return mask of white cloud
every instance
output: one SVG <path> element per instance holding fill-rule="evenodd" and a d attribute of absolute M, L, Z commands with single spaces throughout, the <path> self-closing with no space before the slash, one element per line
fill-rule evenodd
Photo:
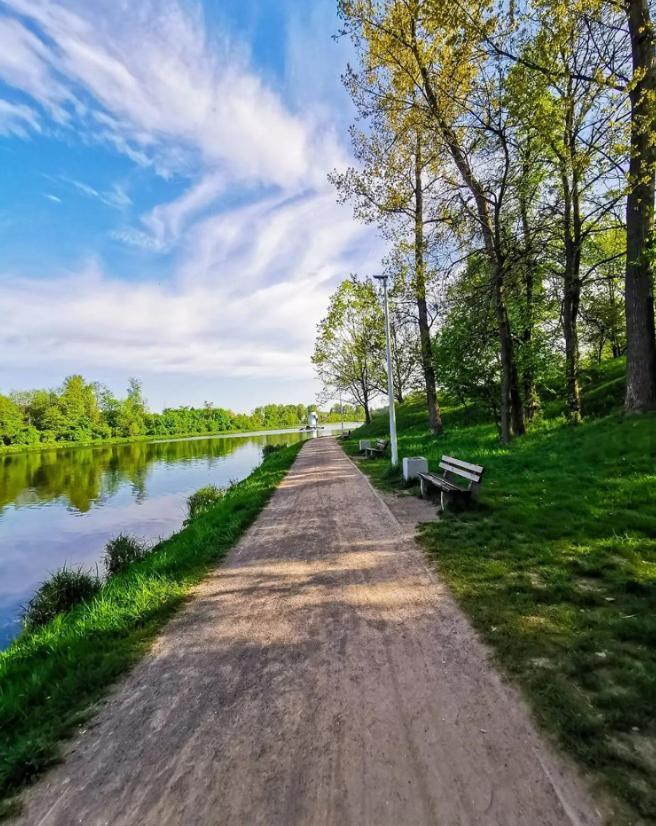
<path fill-rule="evenodd" d="M 43 196 L 47 199 L 55 203 L 62 203 L 62 199 L 59 197 L 51 193 L 47 193 Z"/>
<path fill-rule="evenodd" d="M 27 137 L 30 129 L 38 132 L 41 131 L 41 127 L 38 113 L 32 108 L 26 105 L 13 103 L 6 100 L 0 99 L 0 135 L 13 135 L 19 137 Z"/>
<path fill-rule="evenodd" d="M 37 284 L 31 279 L 7 278 L 0 294 L 0 317 L 6 320 L 0 331 L 0 346 L 7 359 L 20 366 L 76 364 L 78 369 L 116 368 L 150 373 L 183 372 L 191 374 L 298 379 L 312 375 L 310 360 L 316 324 L 326 309 L 329 293 L 352 266 L 365 266 L 378 252 L 368 231 L 350 222 L 326 192 L 288 201 L 272 199 L 223 216 L 212 216 L 194 226 L 172 280 L 165 284 L 125 282 L 112 277 L 95 261 L 76 273 L 67 273 Z M 284 277 L 268 279 L 269 271 L 283 273 Z"/>
<path fill-rule="evenodd" d="M 133 202 L 123 187 L 118 184 L 114 184 L 110 190 L 104 191 L 100 191 L 87 183 L 61 174 L 57 179 L 69 185 L 79 192 L 88 197 L 97 199 L 107 205 L 118 209 L 122 209 L 128 206 Z M 53 176 L 45 176 L 51 180 Z"/>
<path fill-rule="evenodd" d="M 124 227 L 110 232 L 110 237 L 128 246 L 156 252 L 164 252 L 167 248 L 154 237 L 147 233 L 132 227 Z"/>
<path fill-rule="evenodd" d="M 165 248 L 176 241 L 188 221 L 204 209 L 212 205 L 226 189 L 225 175 L 218 172 L 209 172 L 177 199 L 168 203 L 159 205 L 143 217 L 143 223 L 157 248 Z"/>

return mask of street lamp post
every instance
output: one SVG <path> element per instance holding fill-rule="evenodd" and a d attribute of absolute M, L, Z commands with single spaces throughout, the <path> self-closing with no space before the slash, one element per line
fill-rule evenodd
<path fill-rule="evenodd" d="M 388 276 L 385 275 L 373 276 L 383 283 L 385 322 L 386 342 L 387 373 L 388 393 L 389 423 L 391 458 L 391 463 L 394 467 L 398 465 L 398 450 L 396 428 L 392 364 L 391 343 L 388 299 L 387 284 Z"/>

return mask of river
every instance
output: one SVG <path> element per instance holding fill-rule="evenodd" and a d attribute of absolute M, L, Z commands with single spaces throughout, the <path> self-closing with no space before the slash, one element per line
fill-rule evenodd
<path fill-rule="evenodd" d="M 180 528 L 186 513 L 186 497 L 206 484 L 224 485 L 244 478 L 261 462 L 263 445 L 288 443 L 309 437 L 305 432 L 288 430 L 263 433 L 96 446 L 0 455 L 0 650 L 20 631 L 20 611 L 41 581 L 51 572 L 63 565 L 95 569 L 100 563 L 106 541 L 121 532 L 128 533 L 150 542 L 166 537 Z"/>

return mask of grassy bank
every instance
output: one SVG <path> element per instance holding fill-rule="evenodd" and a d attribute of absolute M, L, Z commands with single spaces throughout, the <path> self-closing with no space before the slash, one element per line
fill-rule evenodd
<path fill-rule="evenodd" d="M 231 488 L 217 505 L 192 520 L 189 525 L 158 545 L 144 560 L 111 579 L 93 601 L 61 616 L 39 631 L 20 636 L 6 652 L 0 652 L 0 802 L 0 814 L 13 808 L 9 797 L 57 759 L 59 742 L 72 733 L 115 679 L 137 660 L 158 630 L 184 600 L 190 589 L 232 546 L 254 520 L 288 470 L 301 447 L 300 442 L 270 455 L 249 477 Z"/>
<path fill-rule="evenodd" d="M 539 721 L 626 805 L 630 823 L 656 821 L 656 549 L 656 415 L 624 418 L 617 411 L 572 428 L 560 418 L 547 419 L 507 448 L 500 445 L 493 424 L 471 424 L 462 409 L 446 412 L 446 433 L 437 439 L 427 433 L 422 405 L 407 405 L 398 409 L 399 456 L 425 455 L 434 471 L 443 452 L 486 466 L 480 506 L 462 513 L 451 513 L 422 531 L 424 545 L 481 635 L 493 648 L 503 668 L 522 686 Z M 588 385 L 587 404 L 601 412 L 615 405 L 617 382 L 606 373 Z M 361 464 L 379 485 L 390 488 L 400 484 L 399 475 L 388 473 L 389 461 L 369 459 Z M 380 417 L 355 437 L 384 435 L 386 418 Z M 346 448 L 353 453 L 357 443 L 351 439 Z"/>

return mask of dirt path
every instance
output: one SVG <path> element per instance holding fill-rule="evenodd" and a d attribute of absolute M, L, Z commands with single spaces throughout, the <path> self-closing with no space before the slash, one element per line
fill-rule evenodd
<path fill-rule="evenodd" d="M 230 824 L 290 826 L 297 824 L 409 824 L 529 826 L 600 823 L 583 785 L 538 738 L 522 702 L 490 669 L 484 649 L 423 559 L 412 538 L 332 438 L 307 442 L 288 476 L 258 520 L 220 568 L 200 586 L 187 607 L 168 625 L 148 656 L 120 686 L 89 729 L 77 739 L 65 762 L 54 770 L 29 794 L 21 823 L 30 825 L 147 826 Z"/>

